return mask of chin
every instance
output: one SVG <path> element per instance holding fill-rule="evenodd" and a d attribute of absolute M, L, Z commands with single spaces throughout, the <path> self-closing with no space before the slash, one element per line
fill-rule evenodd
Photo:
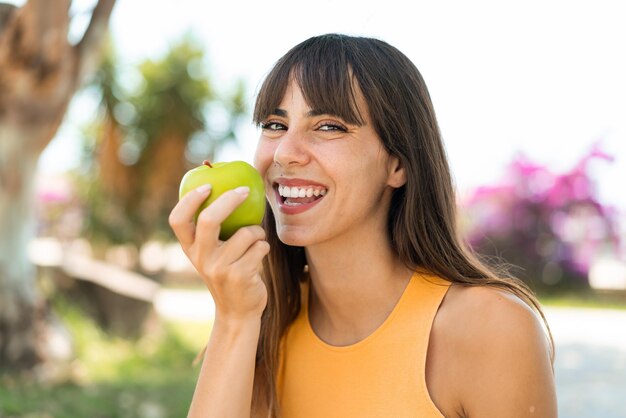
<path fill-rule="evenodd" d="M 296 234 L 288 233 L 280 233 L 279 231 L 278 236 L 279 240 L 283 243 L 290 246 L 304 247 L 309 244 L 308 240 L 304 239 L 304 237 L 301 237 Z"/>
<path fill-rule="evenodd" d="M 280 241 L 285 244 L 291 246 L 304 247 L 312 244 L 316 241 L 311 233 L 311 229 L 305 228 L 305 229 L 288 226 L 277 226 L 277 234 Z"/>

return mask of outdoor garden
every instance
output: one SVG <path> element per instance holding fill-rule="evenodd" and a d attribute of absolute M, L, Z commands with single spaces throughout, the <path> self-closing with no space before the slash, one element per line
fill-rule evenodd
<path fill-rule="evenodd" d="M 98 45 L 101 55 L 91 74 L 85 65 L 86 85 L 74 81 L 63 100 L 44 109 L 16 125 L 4 108 L 23 100 L 14 89 L 0 93 L 0 290 L 0 418 L 38 418 L 101 417 L 158 418 L 186 416 L 198 372 L 194 360 L 207 342 L 211 329 L 209 294 L 178 246 L 166 219 L 178 199 L 180 180 L 187 170 L 215 157 L 226 144 L 236 142 L 239 126 L 249 123 L 250 102 L 243 81 L 227 87 L 217 85 L 205 64 L 205 46 L 191 35 L 181 37 L 162 57 L 131 66 L 117 58 L 116 45 L 95 33 L 83 39 Z M 458 193 L 459 220 L 468 243 L 490 264 L 503 265 L 537 292 L 544 306 L 626 309 L 626 251 L 624 213 L 600 200 L 593 168 L 615 163 L 598 140 L 570 168 L 555 170 L 520 153 L 512 159 L 498 181 Z M 92 118 L 81 127 L 81 166 L 62 174 L 45 177 L 35 175 L 37 159 L 58 130 L 64 112 L 82 106 L 93 106 Z M 16 51 L 4 39 L 18 26 L 29 34 L 29 22 L 47 13 L 40 2 L 28 1 L 17 24 L 8 25 L 14 9 L 0 9 L 0 86 L 10 76 L 27 82 L 30 104 L 54 94 L 30 78 L 41 77 L 16 61 L 7 61 Z M 42 62 L 62 62 L 68 45 L 58 45 L 59 54 L 46 54 L 35 33 L 29 51 L 43 54 Z M 100 1 L 91 18 L 105 26 L 114 2 Z M 163 295 L 179 295 L 180 312 L 162 309 Z M 195 317 L 190 303 L 185 306 L 185 295 L 195 295 L 193 300 L 206 300 L 206 306 Z M 50 26 L 67 28 L 67 16 L 50 14 Z M 32 147 L 17 147 L 27 135 L 33 135 Z"/>

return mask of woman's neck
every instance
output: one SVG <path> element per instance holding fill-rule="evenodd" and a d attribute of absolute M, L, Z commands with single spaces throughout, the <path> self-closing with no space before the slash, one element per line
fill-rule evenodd
<path fill-rule="evenodd" d="M 362 231 L 361 236 L 353 236 L 305 248 L 311 281 L 309 300 L 309 310 L 310 322 L 318 336 L 331 344 L 344 345 L 361 340 L 375 330 L 392 311 L 407 285 L 412 273 L 397 257 L 384 231 L 377 233 L 371 231 Z"/>

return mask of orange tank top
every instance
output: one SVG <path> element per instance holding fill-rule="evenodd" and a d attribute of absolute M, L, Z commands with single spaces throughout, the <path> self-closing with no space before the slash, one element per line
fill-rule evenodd
<path fill-rule="evenodd" d="M 343 418 L 394 417 L 444 418 L 431 399 L 427 390 L 425 376 L 425 364 L 430 332 L 434 317 L 451 283 L 438 277 L 415 273 L 391 313 L 379 328 L 366 338 L 350 346 L 332 346 L 321 340 L 312 330 L 308 317 L 308 284 L 303 285 L 302 307 L 299 315 L 289 327 L 283 337 L 277 381 L 277 391 L 283 418 Z"/>

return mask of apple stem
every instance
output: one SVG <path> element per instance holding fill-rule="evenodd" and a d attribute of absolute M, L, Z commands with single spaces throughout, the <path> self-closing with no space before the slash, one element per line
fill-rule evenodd
<path fill-rule="evenodd" d="M 211 165 L 209 160 L 204 160 L 202 164 L 208 166 L 208 167 L 213 168 L 212 165 Z"/>

